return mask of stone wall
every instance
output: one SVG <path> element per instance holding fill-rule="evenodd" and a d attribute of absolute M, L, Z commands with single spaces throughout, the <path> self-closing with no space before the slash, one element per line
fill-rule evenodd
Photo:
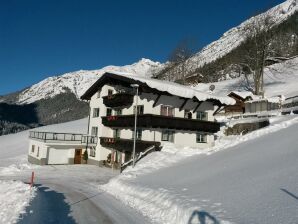
<path fill-rule="evenodd" d="M 225 132 L 226 135 L 238 135 L 242 134 L 243 135 L 253 131 L 267 126 L 270 124 L 269 120 L 263 120 L 259 122 L 258 122 L 240 123 L 236 124 L 232 127 L 228 127 Z"/>

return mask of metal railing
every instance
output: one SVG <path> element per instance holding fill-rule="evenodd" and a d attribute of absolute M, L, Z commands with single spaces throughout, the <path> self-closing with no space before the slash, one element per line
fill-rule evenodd
<path fill-rule="evenodd" d="M 64 133 L 48 132 L 30 131 L 29 134 L 29 138 L 33 139 L 37 139 L 42 140 L 45 142 L 50 141 L 54 141 L 73 142 L 77 142 L 83 144 L 97 144 L 98 138 L 97 136 L 86 135 L 82 134 L 68 133 Z"/>

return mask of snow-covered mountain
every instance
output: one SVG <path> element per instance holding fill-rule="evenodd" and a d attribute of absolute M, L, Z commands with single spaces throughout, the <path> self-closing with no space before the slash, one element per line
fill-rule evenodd
<path fill-rule="evenodd" d="M 283 3 L 278 5 L 263 13 L 249 19 L 245 21 L 238 26 L 231 29 L 224 33 L 222 37 L 218 40 L 213 42 L 205 47 L 199 52 L 189 59 L 191 62 L 195 62 L 197 68 L 209 63 L 215 60 L 224 56 L 240 45 L 248 38 L 252 35 L 248 28 L 254 24 L 261 24 L 265 17 L 270 19 L 274 26 L 280 24 L 296 12 L 298 11 L 298 0 L 288 0 Z"/>
<path fill-rule="evenodd" d="M 279 95 L 283 95 L 286 97 L 290 97 L 298 95 L 298 56 L 291 59 L 283 62 L 268 66 L 264 70 L 264 87 L 266 97 L 271 97 Z M 209 92 L 210 84 L 215 86 L 213 93 L 220 96 L 224 96 L 232 91 L 236 91 L 243 92 L 247 91 L 247 83 L 244 77 L 239 77 L 211 83 L 201 83 L 197 84 L 194 88 L 201 91 L 205 92 Z M 228 77 L 232 75 L 227 74 Z M 251 79 L 251 84 L 253 83 Z"/>
<path fill-rule="evenodd" d="M 43 99 L 51 98 L 57 95 L 65 92 L 70 90 L 78 99 L 104 72 L 112 71 L 125 72 L 135 74 L 142 76 L 150 76 L 150 72 L 155 69 L 162 65 L 158 62 L 154 62 L 148 59 L 142 59 L 135 63 L 130 65 L 120 66 L 107 66 L 97 70 L 83 70 L 67 73 L 62 75 L 49 77 L 30 87 L 19 93 L 17 103 L 22 104 L 34 103 L 33 102 Z"/>

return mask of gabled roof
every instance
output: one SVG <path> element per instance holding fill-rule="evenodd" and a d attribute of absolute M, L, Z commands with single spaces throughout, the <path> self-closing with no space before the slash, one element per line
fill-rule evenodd
<path fill-rule="evenodd" d="M 133 75 L 129 73 L 116 72 L 110 73 L 112 72 L 107 72 L 102 75 L 81 97 L 81 99 L 90 100 L 93 95 L 103 86 L 108 83 L 113 84 L 118 84 L 130 87 L 131 84 L 139 84 L 140 88 L 140 91 L 147 92 L 151 92 L 159 94 L 171 95 L 176 96 L 187 99 L 195 99 L 199 101 L 212 101 L 217 104 L 228 105 L 235 104 L 235 100 L 225 96 L 224 97 L 218 96 L 211 94 L 205 93 L 194 89 L 190 86 L 186 86 L 172 82 L 137 76 L 138 75 Z"/>

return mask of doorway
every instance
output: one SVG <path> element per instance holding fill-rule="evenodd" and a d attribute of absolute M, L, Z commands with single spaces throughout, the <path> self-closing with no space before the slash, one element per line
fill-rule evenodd
<path fill-rule="evenodd" d="M 81 164 L 82 150 L 83 149 L 75 149 L 74 164 Z"/>

